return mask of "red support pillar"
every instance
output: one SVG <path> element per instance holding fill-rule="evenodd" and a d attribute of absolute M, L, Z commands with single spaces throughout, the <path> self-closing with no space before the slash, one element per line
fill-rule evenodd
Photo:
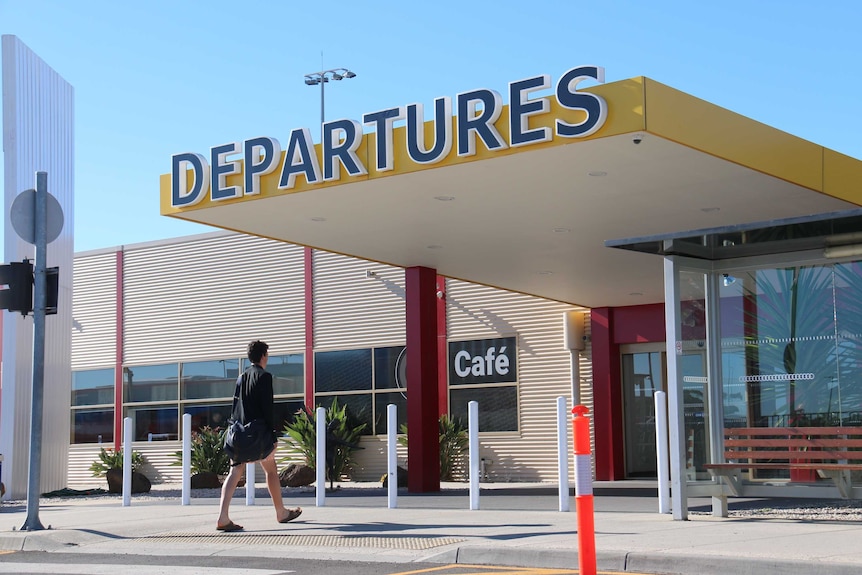
<path fill-rule="evenodd" d="M 594 414 L 596 479 L 601 480 L 619 480 L 625 478 L 622 404 L 621 373 L 619 345 L 615 342 L 613 324 L 613 308 L 592 308 L 591 313 L 591 333 L 594 391 Z"/>
<path fill-rule="evenodd" d="M 440 490 L 438 407 L 438 384 L 437 297 L 436 270 L 425 267 L 411 267 L 406 269 L 406 343 L 407 375 L 408 469 L 408 491 L 412 493 L 436 492 Z"/>
<path fill-rule="evenodd" d="M 119 249 L 116 253 L 115 265 L 116 290 L 115 309 L 115 360 L 114 427 L 113 450 L 118 451 L 121 447 L 124 413 L 123 415 L 124 377 L 123 367 L 124 359 L 124 251 Z"/>
<path fill-rule="evenodd" d="M 310 412 L 314 412 L 314 307 L 313 274 L 313 249 L 309 247 L 304 247 L 304 314 L 305 336 L 304 371 L 304 404 Z"/>

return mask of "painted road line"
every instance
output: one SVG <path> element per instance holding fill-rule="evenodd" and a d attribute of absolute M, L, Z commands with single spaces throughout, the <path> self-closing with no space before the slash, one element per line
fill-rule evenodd
<path fill-rule="evenodd" d="M 202 568 L 198 566 L 123 564 L 74 564 L 6 562 L 0 562 L 0 573 L 15 574 L 25 573 L 32 574 L 81 575 L 115 575 L 119 573 L 134 573 L 138 575 L 200 575 Z M 219 568 L 207 567 L 204 571 L 209 575 L 280 575 L 296 572 L 291 570 L 283 570 L 236 568 Z"/>

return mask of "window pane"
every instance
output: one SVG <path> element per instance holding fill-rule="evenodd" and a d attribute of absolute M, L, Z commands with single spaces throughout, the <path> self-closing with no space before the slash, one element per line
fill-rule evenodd
<path fill-rule="evenodd" d="M 289 355 L 269 356 L 266 370 L 270 372 L 273 376 L 273 387 L 274 395 L 304 395 L 304 367 L 303 354 L 287 354 Z M 241 368 L 244 372 L 250 365 L 248 359 L 242 359 Z"/>
<path fill-rule="evenodd" d="M 293 401 L 277 401 L 274 406 L 274 421 L 275 419 L 276 430 L 280 436 L 284 434 L 284 426 L 294 421 L 297 412 L 303 408 L 303 401 L 299 400 L 295 400 Z"/>
<path fill-rule="evenodd" d="M 199 431 L 203 427 L 207 426 L 214 429 L 225 429 L 231 414 L 232 404 L 227 404 L 205 405 L 189 405 L 184 408 L 184 413 L 189 413 L 192 417 L 191 427 L 193 432 Z"/>
<path fill-rule="evenodd" d="M 316 397 L 316 405 L 329 408 L 337 397 L 339 407 L 346 404 L 348 417 L 351 425 L 356 426 L 365 423 L 366 427 L 361 435 L 372 435 L 372 397 L 369 393 L 364 395 L 330 396 Z"/>
<path fill-rule="evenodd" d="M 113 431 L 114 417 L 114 409 L 106 410 L 73 410 L 72 415 L 71 444 L 92 443 L 105 443 L 112 444 L 114 437 Z"/>
<path fill-rule="evenodd" d="M 472 389 L 454 389 L 450 391 L 450 404 L 451 416 L 460 418 L 466 426 L 468 419 L 467 405 L 469 401 L 477 401 L 479 405 L 479 432 L 518 431 L 517 404 L 517 388 L 513 386 L 501 387 L 478 388 Z"/>
<path fill-rule="evenodd" d="M 114 404 L 114 368 L 72 372 L 72 397 L 71 402 L 72 406 L 83 405 Z"/>
<path fill-rule="evenodd" d="M 315 354 L 315 384 L 317 392 L 355 391 L 372 389 L 372 362 L 370 349 L 353 350 L 320 352 Z"/>
<path fill-rule="evenodd" d="M 239 367 L 239 362 L 236 358 L 235 359 L 221 360 L 183 363 L 181 367 L 182 371 L 182 395 L 183 399 L 233 398 Z"/>
<path fill-rule="evenodd" d="M 178 410 L 175 406 L 169 408 L 152 408 L 128 409 L 128 415 L 133 419 L 134 435 L 134 441 L 148 441 L 151 433 L 153 440 L 178 440 Z"/>
<path fill-rule="evenodd" d="M 177 400 L 179 366 L 176 362 L 172 364 L 128 367 L 124 368 L 124 383 L 126 402 L 135 402 Z"/>
<path fill-rule="evenodd" d="M 273 376 L 273 390 L 275 395 L 304 395 L 304 363 L 302 354 L 288 354 L 290 355 L 270 356 L 266 368 Z"/>
<path fill-rule="evenodd" d="M 395 346 L 397 347 L 378 348 L 374 350 L 374 363 L 375 389 L 406 389 L 406 347 L 402 346 Z"/>
<path fill-rule="evenodd" d="M 375 395 L 375 425 L 374 434 L 383 435 L 388 433 L 388 427 L 387 408 L 388 404 L 394 404 L 397 408 L 397 427 L 396 431 L 400 433 L 401 425 L 407 423 L 407 401 L 405 396 L 401 393 L 379 393 Z"/>

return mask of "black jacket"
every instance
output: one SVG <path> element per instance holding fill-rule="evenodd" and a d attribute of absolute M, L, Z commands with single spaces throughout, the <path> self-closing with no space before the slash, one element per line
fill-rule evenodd
<path fill-rule="evenodd" d="M 275 431 L 274 416 L 273 385 L 272 375 L 258 365 L 252 365 L 238 378 L 233 403 L 232 418 L 245 424 L 255 419 L 263 419 L 268 427 L 273 433 L 273 442 L 278 437 Z"/>

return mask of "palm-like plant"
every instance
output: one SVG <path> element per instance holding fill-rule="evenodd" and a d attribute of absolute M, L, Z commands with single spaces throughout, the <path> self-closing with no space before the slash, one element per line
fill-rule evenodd
<path fill-rule="evenodd" d="M 327 476 L 331 484 L 342 476 L 351 474 L 353 465 L 352 454 L 358 447 L 359 440 L 368 423 L 357 423 L 355 418 L 350 414 L 347 405 L 339 406 L 337 397 L 326 410 L 327 448 L 326 458 L 327 466 Z M 306 465 L 312 468 L 316 468 L 316 414 L 302 408 L 296 415 L 293 422 L 284 425 L 285 436 L 279 440 L 286 443 L 291 452 L 302 457 Z M 290 461 L 291 456 L 280 458 L 280 462 Z"/>
<path fill-rule="evenodd" d="M 192 473 L 201 473 L 210 472 L 219 475 L 224 475 L 228 473 L 230 468 L 230 460 L 224 449 L 224 443 L 225 429 L 215 428 L 205 426 L 192 434 L 191 443 L 191 457 L 190 466 Z M 176 460 L 172 465 L 182 465 L 182 450 L 174 453 Z"/>
<path fill-rule="evenodd" d="M 451 418 L 444 413 L 439 419 L 440 481 L 452 481 L 456 475 L 463 474 L 464 457 L 468 449 L 469 439 L 466 427 L 459 418 Z M 408 447 L 407 424 L 402 424 L 400 428 L 401 435 L 396 439 L 401 446 Z"/>
<path fill-rule="evenodd" d="M 123 450 L 117 450 L 100 448 L 99 459 L 93 462 L 89 468 L 94 477 L 104 477 L 109 469 L 122 469 L 124 461 Z M 132 450 L 132 471 L 137 472 L 145 464 L 145 458 L 140 452 Z"/>

